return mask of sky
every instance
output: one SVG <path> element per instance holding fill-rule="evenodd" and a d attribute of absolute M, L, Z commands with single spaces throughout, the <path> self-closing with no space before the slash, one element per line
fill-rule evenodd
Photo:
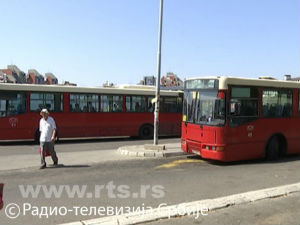
<path fill-rule="evenodd" d="M 58 77 L 59 82 L 70 81 L 82 86 L 99 86 L 107 81 L 119 84 L 137 84 L 143 76 L 156 75 L 157 56 L 159 0 L 4 0 L 0 0 L 0 68 L 5 68 L 9 64 L 14 64 L 26 72 L 33 67 L 43 74 L 51 71 Z M 162 46 L 161 75 L 171 72 L 176 74 L 182 79 L 191 77 L 224 75 L 228 76 L 247 77 L 272 76 L 281 80 L 284 74 L 289 74 L 300 77 L 300 0 L 164 0 Z"/>

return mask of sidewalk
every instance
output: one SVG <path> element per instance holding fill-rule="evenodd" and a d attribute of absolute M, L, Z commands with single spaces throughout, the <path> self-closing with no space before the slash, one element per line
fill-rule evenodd
<path fill-rule="evenodd" d="M 139 211 L 97 218 L 88 220 L 78 221 L 62 224 L 60 225 L 130 225 L 154 222 L 167 222 L 164 224 L 171 224 L 170 218 L 174 218 L 184 221 L 184 216 L 207 215 L 213 211 L 218 211 L 221 209 L 227 209 L 233 206 L 240 206 L 252 204 L 262 200 L 268 200 L 281 197 L 285 197 L 292 194 L 298 194 L 300 191 L 300 183 L 293 183 L 295 184 L 284 185 L 271 188 L 262 189 L 220 197 L 212 199 L 206 199 L 190 202 L 185 202 L 175 205 L 165 205 L 162 207 L 147 209 L 143 211 Z M 270 224 L 275 223 L 272 219 Z M 241 219 L 239 216 L 239 222 Z"/>
<path fill-rule="evenodd" d="M 247 225 L 251 224 L 262 225 L 270 225 L 274 224 L 281 225 L 295 225 L 299 224 L 300 210 L 299 212 L 300 200 L 300 193 L 296 192 L 288 195 L 276 198 L 266 199 L 256 202 L 249 204 L 245 204 L 226 208 L 209 213 L 205 216 L 201 215 L 201 213 L 195 215 L 186 216 L 179 218 L 174 218 L 155 221 L 145 224 L 146 225 L 183 225 L 181 224 L 188 225 L 205 224 L 205 225 L 228 224 L 232 224 Z"/>
<path fill-rule="evenodd" d="M 99 163 L 111 161 L 119 161 L 137 159 L 144 159 L 141 157 L 135 157 L 138 156 L 163 157 L 167 157 L 179 155 L 183 154 L 180 149 L 180 143 L 165 144 L 167 150 L 159 151 L 145 150 L 148 152 L 144 154 L 144 145 L 126 146 L 119 148 L 119 150 L 113 149 L 104 149 L 83 151 L 63 152 L 59 152 L 60 145 L 56 145 L 56 149 L 59 160 L 58 164 L 62 167 L 75 166 L 90 166 L 88 165 Z M 36 150 L 36 154 L 29 153 L 25 154 L 19 154 L 21 153 L 15 154 L 1 155 L 0 160 L 0 171 L 14 170 L 18 169 L 33 168 L 39 168 L 40 164 L 40 156 Z M 50 157 L 46 157 L 47 167 L 49 167 L 53 163 Z M 34 146 L 31 148 L 38 149 L 38 146 Z M 124 154 L 125 151 L 129 154 Z"/>

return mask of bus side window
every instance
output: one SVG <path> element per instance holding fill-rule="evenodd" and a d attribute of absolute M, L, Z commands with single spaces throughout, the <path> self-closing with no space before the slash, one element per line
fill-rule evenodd
<path fill-rule="evenodd" d="M 235 116 L 239 116 L 240 114 L 240 112 L 241 104 L 240 104 L 236 102 L 231 102 L 230 105 L 230 114 Z"/>
<path fill-rule="evenodd" d="M 101 95 L 100 98 L 100 104 L 101 102 L 100 107 L 100 111 L 103 112 L 109 112 L 108 96 L 106 95 Z"/>
<path fill-rule="evenodd" d="M 230 125 L 233 127 L 238 126 L 245 123 L 250 122 L 257 119 L 258 117 L 258 89 L 254 87 L 232 87 L 231 90 L 231 98 L 229 104 L 230 109 L 229 111 L 230 121 Z"/>
<path fill-rule="evenodd" d="M 101 112 L 122 112 L 123 110 L 123 96 L 115 95 L 101 95 L 101 99 L 100 97 L 101 102 L 101 106 L 100 108 Z"/>
<path fill-rule="evenodd" d="M 122 112 L 123 110 L 123 96 L 119 96 L 115 95 L 113 96 L 112 97 L 113 104 L 113 108 L 112 112 Z"/>
<path fill-rule="evenodd" d="M 175 97 L 165 97 L 164 106 L 164 112 L 171 113 L 176 113 L 178 109 L 177 106 L 177 98 Z"/>
<path fill-rule="evenodd" d="M 145 96 L 126 96 L 126 112 L 145 112 L 146 98 Z"/>
<path fill-rule="evenodd" d="M 148 96 L 147 108 L 147 112 L 152 112 L 150 113 L 154 112 L 154 103 L 151 101 L 156 97 L 152 96 Z"/>
<path fill-rule="evenodd" d="M 183 107 L 183 101 L 182 97 L 177 97 L 177 111 L 178 113 L 182 113 Z"/>
<path fill-rule="evenodd" d="M 9 92 L 1 92 L 0 95 L 0 117 L 14 116 L 25 112 L 26 110 L 26 98 L 25 93 Z"/>
<path fill-rule="evenodd" d="M 63 95 L 59 93 L 42 93 L 44 92 L 36 93 L 32 92 L 31 94 L 30 92 L 30 111 L 34 112 L 38 112 L 43 108 L 47 108 L 49 111 L 54 112 L 62 112 L 63 110 Z"/>
<path fill-rule="evenodd" d="M 0 117 L 5 117 L 6 115 L 6 100 L 0 99 Z"/>
<path fill-rule="evenodd" d="M 267 118 L 271 118 L 278 117 L 276 118 L 285 117 L 291 117 L 292 115 L 292 92 L 293 91 L 289 90 L 271 89 L 267 89 L 263 91 L 262 99 L 263 101 L 263 116 Z"/>
<path fill-rule="evenodd" d="M 98 99 L 98 95 L 90 94 L 70 94 L 70 111 L 73 112 L 98 112 L 99 106 Z"/>
<path fill-rule="evenodd" d="M 147 112 L 154 112 L 155 108 L 155 97 L 153 96 L 148 96 L 147 108 Z M 160 112 L 164 111 L 163 110 L 163 106 L 162 108 L 163 104 L 163 99 L 164 98 L 160 97 Z"/>

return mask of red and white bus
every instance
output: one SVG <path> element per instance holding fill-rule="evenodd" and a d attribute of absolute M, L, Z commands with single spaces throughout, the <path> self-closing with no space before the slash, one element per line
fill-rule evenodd
<path fill-rule="evenodd" d="M 300 151 L 300 98 L 299 94 L 300 86 L 300 82 L 263 79 L 252 79 L 225 77 L 209 77 L 205 78 L 199 78 L 189 79 L 185 80 L 183 111 L 182 134 L 182 151 L 201 155 L 202 158 L 224 161 L 230 161 L 243 160 L 266 157 L 270 159 L 275 159 L 280 155 L 297 153 L 298 155 Z"/>
<path fill-rule="evenodd" d="M 52 85 L 9 84 L 8 84 L 0 84 L 0 140 L 38 140 L 39 134 L 38 128 L 41 108 L 47 107 L 57 124 L 59 138 L 95 137 L 112 136 L 139 136 L 142 138 L 150 138 L 153 134 L 153 105 L 150 101 L 154 98 L 155 92 L 154 87 L 140 86 L 127 86 L 106 88 L 92 87 L 79 87 Z M 170 135 L 179 136 L 181 131 L 182 103 L 182 91 L 161 91 L 160 135 Z"/>

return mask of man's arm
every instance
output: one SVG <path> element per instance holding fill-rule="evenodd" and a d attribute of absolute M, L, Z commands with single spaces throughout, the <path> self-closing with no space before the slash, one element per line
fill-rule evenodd
<path fill-rule="evenodd" d="M 41 124 L 42 120 L 40 118 L 39 125 L 39 130 L 41 133 Z"/>
<path fill-rule="evenodd" d="M 53 118 L 51 118 L 51 121 L 53 129 L 51 139 L 51 141 L 53 141 L 54 143 L 56 135 L 56 131 L 57 127 L 56 129 L 56 124 Z"/>
<path fill-rule="evenodd" d="M 56 129 L 53 129 L 51 140 L 53 143 L 55 141 L 56 131 Z"/>

